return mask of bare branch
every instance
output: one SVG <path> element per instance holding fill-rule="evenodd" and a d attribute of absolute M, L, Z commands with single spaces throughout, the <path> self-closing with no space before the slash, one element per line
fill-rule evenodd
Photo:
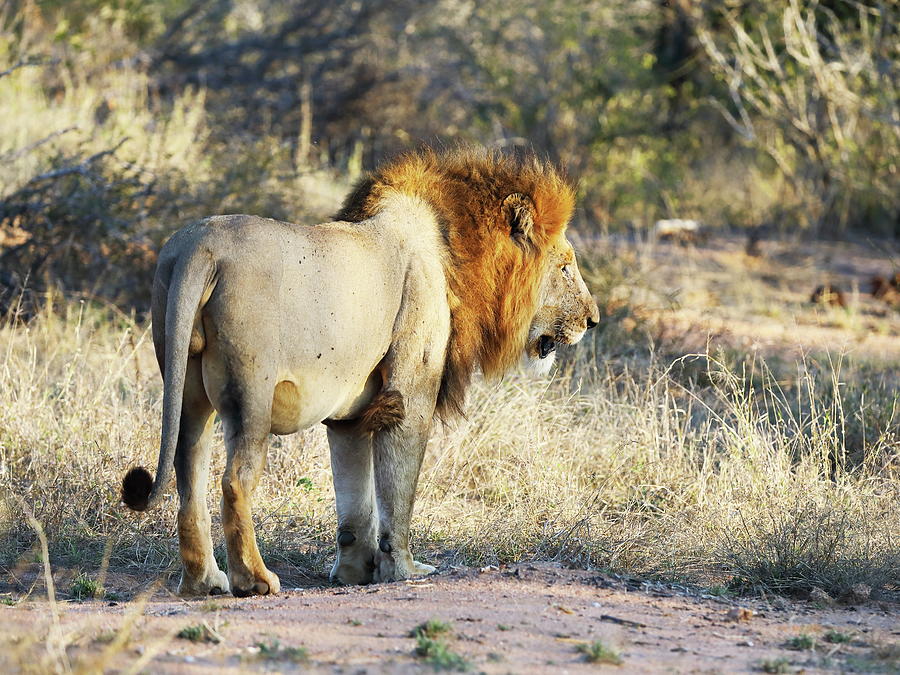
<path fill-rule="evenodd" d="M 19 158 L 54 139 L 79 128 L 76 126 L 71 126 L 55 132 L 39 140 L 15 151 L 0 155 L 0 160 L 5 161 L 11 161 Z"/>
<path fill-rule="evenodd" d="M 66 175 L 77 174 L 85 174 L 89 166 L 101 158 L 113 154 L 129 139 L 127 137 L 122 139 L 113 147 L 99 152 L 92 155 L 76 165 L 64 167 L 32 177 L 26 185 L 31 185 L 46 180 L 55 179 Z"/>
<path fill-rule="evenodd" d="M 34 58 L 21 60 L 9 68 L 3 71 L 0 71 L 0 78 L 7 76 L 19 69 L 24 67 L 44 65 L 46 63 L 42 58 L 36 57 Z"/>

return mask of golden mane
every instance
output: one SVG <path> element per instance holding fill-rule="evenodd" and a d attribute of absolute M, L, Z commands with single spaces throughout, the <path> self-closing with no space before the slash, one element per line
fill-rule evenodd
<path fill-rule="evenodd" d="M 515 364 L 524 348 L 550 246 L 564 231 L 574 209 L 574 188 L 558 168 L 533 156 L 513 157 L 494 151 L 466 149 L 443 151 L 428 149 L 400 156 L 361 180 L 351 191 L 335 219 L 355 223 L 374 216 L 392 191 L 422 198 L 433 210 L 447 246 L 445 269 L 451 313 L 451 332 L 437 407 L 438 415 L 461 412 L 465 391 L 477 365 L 486 376 L 497 375 Z M 522 208 L 527 208 L 527 231 L 515 230 Z"/>

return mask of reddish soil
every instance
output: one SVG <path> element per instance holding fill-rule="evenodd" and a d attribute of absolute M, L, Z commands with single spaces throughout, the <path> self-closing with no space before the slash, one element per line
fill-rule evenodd
<path fill-rule="evenodd" d="M 686 588 L 629 581 L 589 572 L 526 564 L 503 569 L 457 570 L 415 581 L 364 587 L 321 587 L 289 589 L 274 597 L 238 599 L 229 596 L 187 601 L 174 597 L 169 590 L 158 590 L 147 600 L 58 602 L 59 628 L 53 631 L 49 602 L 33 595 L 14 606 L 0 606 L 0 672 L 46 672 L 50 667 L 121 672 L 181 673 L 310 671 L 343 673 L 430 672 L 432 667 L 415 654 L 411 629 L 432 617 L 452 624 L 452 636 L 442 639 L 478 673 L 577 673 L 602 668 L 628 672 L 895 672 L 900 666 L 900 604 L 869 601 L 857 606 L 825 606 L 808 602 L 721 599 Z M 600 641 L 621 655 L 621 666 L 588 663 L 577 646 Z M 183 628 L 205 624 L 222 642 L 195 642 L 174 636 Z M 814 649 L 790 650 L 787 641 L 804 633 L 816 639 Z M 827 642 L 827 631 L 839 631 L 849 642 Z M 308 657 L 303 661 L 292 647 L 305 647 Z"/>

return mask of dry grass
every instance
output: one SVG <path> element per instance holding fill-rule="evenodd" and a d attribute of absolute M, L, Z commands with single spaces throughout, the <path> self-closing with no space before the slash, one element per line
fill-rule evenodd
<path fill-rule="evenodd" d="M 234 132 L 229 142 L 213 138 L 213 124 L 207 111 L 207 93 L 202 87 L 186 87 L 173 94 L 163 93 L 147 67 L 147 57 L 120 22 L 105 16 L 87 16 L 81 30 L 91 39 L 87 49 L 56 39 L 37 7 L 27 17 L 15 17 L 15 8 L 0 10 L 0 73 L 0 96 L 5 113 L 0 119 L 0 195 L 12 192 L 52 166 L 52 159 L 61 155 L 89 156 L 116 147 L 113 165 L 137 172 L 144 183 L 152 187 L 156 202 L 175 201 L 175 208 L 155 203 L 148 206 L 150 216 L 162 213 L 181 219 L 242 209 L 280 216 L 322 215 L 336 209 L 350 182 L 312 171 L 296 172 L 290 151 L 280 138 L 263 135 L 249 140 Z M 159 223 L 130 223 L 133 232 Z M 32 65 L 20 66 L 13 54 Z M 21 34 L 13 27 L 21 20 Z"/>
<path fill-rule="evenodd" d="M 415 525 L 417 548 L 431 561 L 482 563 L 536 558 L 692 581 L 729 583 L 735 588 L 798 593 L 818 585 L 838 595 L 860 580 L 879 588 L 898 582 L 898 457 L 896 399 L 876 394 L 895 390 L 895 373 L 854 369 L 836 360 L 832 371 L 800 361 L 792 385 L 784 386 L 760 361 L 737 370 L 711 355 L 702 355 L 702 377 L 685 377 L 685 358 L 669 362 L 662 356 L 601 361 L 604 334 L 585 346 L 549 382 L 512 375 L 498 383 L 478 383 L 471 392 L 468 418 L 435 431 L 422 472 Z M 6 497 L 0 518 L 4 539 L 3 565 L 8 569 L 33 559 L 34 536 L 11 495 L 28 503 L 48 534 L 52 562 L 94 572 L 108 545 L 110 570 L 171 570 L 176 564 L 174 494 L 155 514 L 130 514 L 119 504 L 118 485 L 123 472 L 134 463 L 154 465 L 158 444 L 161 387 L 146 328 L 110 310 L 72 303 L 61 312 L 44 312 L 26 326 L 0 327 L 0 478 Z M 332 554 L 333 502 L 324 431 L 316 428 L 288 437 L 274 438 L 255 510 L 264 554 L 285 574 L 299 578 L 324 572 Z M 219 437 L 213 472 L 221 474 L 224 455 Z M 213 487 L 208 502 L 216 515 L 218 498 Z"/>
<path fill-rule="evenodd" d="M 498 383 L 478 383 L 471 392 L 468 419 L 435 431 L 423 469 L 416 522 L 417 546 L 438 562 L 499 562 L 532 557 L 703 581 L 733 579 L 736 585 L 794 591 L 819 583 L 837 593 L 856 579 L 883 585 L 897 581 L 897 366 L 800 358 L 767 355 L 773 373 L 738 340 L 696 358 L 675 358 L 704 350 L 709 323 L 694 332 L 704 338 L 672 345 L 672 333 L 696 324 L 701 312 L 739 330 L 786 323 L 808 291 L 775 303 L 766 293 L 767 275 L 786 279 L 787 261 L 776 271 L 734 266 L 731 252 L 690 253 L 615 251 L 585 259 L 586 278 L 611 315 L 603 332 L 578 350 L 550 383 L 514 375 Z M 146 326 L 112 308 L 46 297 L 44 309 L 26 325 L 0 325 L 0 523 L 4 545 L 0 563 L 15 576 L 40 556 L 16 500 L 28 503 L 48 534 L 51 560 L 89 578 L 130 569 L 165 571 L 176 568 L 173 498 L 151 515 L 128 514 L 119 504 L 118 484 L 131 464 L 154 465 L 158 445 L 161 386 Z M 234 146 L 213 140 L 202 89 L 157 98 L 120 25 L 100 20 L 89 31 L 96 43 L 89 51 L 55 46 L 47 27 L 31 21 L 22 35 L 3 29 L 0 46 L 19 45 L 23 53 L 54 55 L 45 65 L 19 68 L 0 78 L 0 95 L 8 113 L 0 122 L 0 181 L 7 195 L 56 166 L 60 157 L 75 161 L 118 146 L 89 179 L 118 185 L 124 175 L 135 177 L 134 193 L 87 213 L 91 221 L 109 219 L 109 236 L 141 243 L 140 253 L 189 217 L 239 210 L 308 221 L 337 207 L 340 183 L 300 174 L 279 139 L 265 136 Z M 256 511 L 264 554 L 284 573 L 300 578 L 323 573 L 332 554 L 333 500 L 323 429 L 274 439 Z M 855 311 L 833 312 L 807 329 L 860 336 L 888 326 L 879 345 L 896 337 L 898 322 Z M 149 280 L 149 269 L 136 275 L 132 264 L 107 260 L 100 242 L 86 237 L 91 254 L 127 279 Z M 94 202 L 67 184 L 47 193 L 48 204 L 71 216 L 70 191 Z M 727 270 L 728 284 L 698 284 L 715 265 Z M 94 287 L 94 277 L 71 279 L 82 290 Z M 35 207 L 34 237 L 47 210 Z M 68 249 L 51 246 L 51 254 L 66 260 Z M 218 450 L 213 470 L 220 475 L 224 454 Z M 212 488 L 208 498 L 214 514 L 219 500 Z M 75 219 L 66 232 L 85 232 Z"/>

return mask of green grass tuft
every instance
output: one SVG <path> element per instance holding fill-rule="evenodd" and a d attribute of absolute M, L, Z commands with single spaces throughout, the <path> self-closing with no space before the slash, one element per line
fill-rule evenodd
<path fill-rule="evenodd" d="M 576 649 L 585 656 L 585 660 L 591 663 L 618 665 L 622 664 L 623 660 L 619 653 L 613 649 L 607 646 L 602 641 L 595 641 L 591 643 L 584 643 L 577 645 Z"/>
<path fill-rule="evenodd" d="M 793 637 L 792 637 L 786 641 L 786 647 L 795 650 L 811 650 L 815 648 L 816 642 L 815 638 L 811 635 L 804 633 Z"/>
<path fill-rule="evenodd" d="M 452 624 L 436 619 L 429 619 L 429 620 L 415 627 L 410 633 L 410 637 L 417 637 L 424 636 L 430 638 L 436 638 L 440 636 L 448 635 L 452 633 Z"/>
<path fill-rule="evenodd" d="M 256 645 L 259 649 L 259 658 L 269 661 L 284 661 L 296 663 L 305 663 L 309 661 L 309 655 L 308 650 L 304 647 L 288 647 L 282 646 L 276 638 L 268 642 L 261 642 Z"/>
<path fill-rule="evenodd" d="M 792 664 L 787 658 L 777 658 L 775 659 L 768 659 L 761 662 L 759 669 L 766 673 L 783 674 L 792 672 Z"/>
<path fill-rule="evenodd" d="M 833 644 L 845 644 L 852 641 L 853 637 L 850 633 L 846 633 L 838 630 L 830 629 L 824 634 L 823 639 L 827 642 Z"/>
<path fill-rule="evenodd" d="M 220 643 L 222 639 L 218 632 L 211 628 L 206 622 L 202 622 L 198 624 L 186 626 L 177 633 L 176 637 L 193 642 L 199 642 L 216 644 Z"/>
<path fill-rule="evenodd" d="M 444 641 L 428 637 L 425 633 L 417 635 L 416 641 L 415 654 L 436 670 L 444 670 L 465 672 L 471 669 L 471 664 L 462 656 L 452 651 Z"/>
<path fill-rule="evenodd" d="M 70 593 L 76 600 L 93 599 L 99 599 L 104 597 L 105 593 L 105 589 L 95 580 L 83 574 L 79 574 L 73 581 L 71 586 Z"/>

